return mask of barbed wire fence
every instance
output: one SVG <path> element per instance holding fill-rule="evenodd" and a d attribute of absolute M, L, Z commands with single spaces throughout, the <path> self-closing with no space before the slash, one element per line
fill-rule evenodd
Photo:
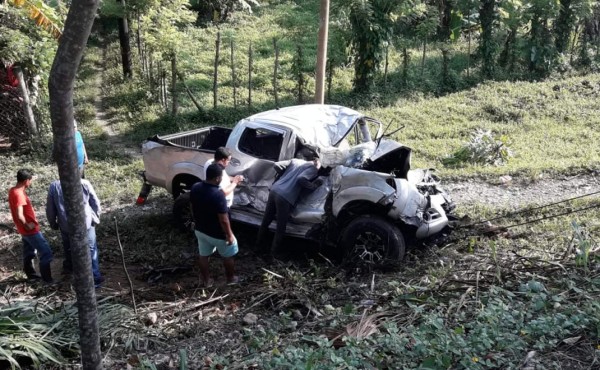
<path fill-rule="evenodd" d="M 5 85 L 0 88 L 0 152 L 7 151 L 14 151 L 19 149 L 29 141 L 30 134 L 25 114 L 23 108 L 23 98 L 19 88 Z"/>

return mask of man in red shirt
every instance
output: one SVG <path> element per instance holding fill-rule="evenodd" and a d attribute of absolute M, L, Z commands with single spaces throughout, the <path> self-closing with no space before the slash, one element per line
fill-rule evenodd
<path fill-rule="evenodd" d="M 17 172 L 17 185 L 9 190 L 9 207 L 17 230 L 22 237 L 23 245 L 23 251 L 24 271 L 29 279 L 39 278 L 33 265 L 33 260 L 37 252 L 39 256 L 39 266 L 42 279 L 50 284 L 53 280 L 51 274 L 51 269 L 50 264 L 53 258 L 51 248 L 41 232 L 35 213 L 30 200 L 25 191 L 31 184 L 33 176 L 31 171 L 26 169 L 22 169 Z"/>

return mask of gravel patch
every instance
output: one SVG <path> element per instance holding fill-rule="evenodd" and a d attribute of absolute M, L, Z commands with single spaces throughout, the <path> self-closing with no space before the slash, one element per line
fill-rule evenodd
<path fill-rule="evenodd" d="M 582 174 L 574 176 L 540 179 L 536 181 L 527 181 L 511 179 L 507 176 L 498 178 L 496 184 L 476 179 L 441 184 L 445 188 L 459 208 L 464 205 L 483 205 L 494 208 L 515 209 L 531 205 L 539 205 L 551 203 L 591 193 L 600 192 L 600 174 Z M 600 194 L 594 194 L 587 199 L 600 198 Z"/>

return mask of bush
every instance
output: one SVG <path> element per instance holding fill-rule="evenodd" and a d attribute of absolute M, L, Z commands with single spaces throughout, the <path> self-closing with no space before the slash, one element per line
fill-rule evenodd
<path fill-rule="evenodd" d="M 472 164 L 491 165 L 497 166 L 506 164 L 513 153 L 508 146 L 508 139 L 504 136 L 498 138 L 494 137 L 490 130 L 477 129 L 471 136 L 470 141 L 466 143 L 458 150 L 448 157 L 443 159 L 442 162 L 445 166 L 454 167 L 468 163 Z"/>

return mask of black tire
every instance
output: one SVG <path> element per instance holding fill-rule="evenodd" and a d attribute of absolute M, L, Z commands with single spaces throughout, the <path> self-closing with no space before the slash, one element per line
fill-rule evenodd
<path fill-rule="evenodd" d="M 193 231 L 194 225 L 192 214 L 190 196 L 190 192 L 184 192 L 178 196 L 173 205 L 173 217 L 174 225 L 178 228 L 183 231 Z"/>
<path fill-rule="evenodd" d="M 405 254 L 405 240 L 400 230 L 394 225 L 380 217 L 372 215 L 364 215 L 358 217 L 350 222 L 342 231 L 341 244 L 346 251 L 347 259 L 353 262 L 361 262 L 373 265 L 380 265 L 387 261 L 403 261 Z"/>

